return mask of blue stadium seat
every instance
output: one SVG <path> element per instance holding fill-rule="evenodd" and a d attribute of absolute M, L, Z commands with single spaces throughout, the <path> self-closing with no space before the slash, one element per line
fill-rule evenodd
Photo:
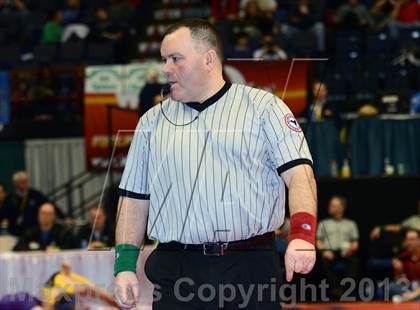
<path fill-rule="evenodd" d="M 19 45 L 10 45 L 5 47 L 1 46 L 0 47 L 0 67 L 4 69 L 9 69 L 20 61 L 20 50 L 18 46 Z"/>
<path fill-rule="evenodd" d="M 34 54 L 33 62 L 37 64 L 49 64 L 54 62 L 57 58 L 57 46 L 54 44 L 49 44 L 47 45 L 39 45 L 34 48 L 33 56 Z"/>
<path fill-rule="evenodd" d="M 413 26 L 412 28 L 408 29 L 401 29 L 399 33 L 399 42 L 400 48 L 402 48 L 410 44 L 411 45 L 415 44 L 418 47 L 420 47 L 420 28 L 418 25 L 417 27 Z"/>
<path fill-rule="evenodd" d="M 84 58 L 86 47 L 85 41 L 81 40 L 76 40 L 78 41 L 73 41 L 62 43 L 59 48 L 59 59 L 58 57 L 59 62 L 64 63 L 72 63 L 76 64 L 82 61 Z"/>
<path fill-rule="evenodd" d="M 364 62 L 364 66 L 366 70 L 373 74 L 376 80 L 377 86 L 382 89 L 385 88 L 385 81 L 389 73 L 389 68 L 393 58 L 391 54 L 387 53 L 381 53 L 374 55 L 366 55 Z"/>
<path fill-rule="evenodd" d="M 347 85 L 347 81 L 345 77 L 338 68 L 332 68 L 327 74 L 325 81 L 328 88 L 328 96 L 329 100 L 339 103 L 347 102 L 348 96 Z"/>
<path fill-rule="evenodd" d="M 398 65 L 390 67 L 389 72 L 387 75 L 385 82 L 385 88 L 391 90 L 409 91 L 413 85 L 413 81 L 412 68 L 408 66 Z"/>
<path fill-rule="evenodd" d="M 292 53 L 298 56 L 310 56 L 317 52 L 317 40 L 316 36 L 313 32 L 307 31 L 303 32 L 298 32 L 295 36 L 291 38 L 291 49 Z"/>
<path fill-rule="evenodd" d="M 379 31 L 374 31 L 370 32 L 367 34 L 365 39 L 366 53 L 374 55 L 374 54 L 388 52 L 392 50 L 393 48 L 393 41 L 390 36 L 388 32 L 389 31 L 383 30 Z"/>
<path fill-rule="evenodd" d="M 25 26 L 35 26 L 42 27 L 45 23 L 47 20 L 47 15 L 45 12 L 41 11 L 30 11 L 25 18 Z"/>
<path fill-rule="evenodd" d="M 367 71 L 363 71 L 354 76 L 350 81 L 350 88 L 351 100 L 357 102 L 365 103 L 367 102 L 371 102 L 375 101 L 377 94 L 377 88 L 378 86 L 376 77 L 374 73 Z"/>
<path fill-rule="evenodd" d="M 347 54 L 353 52 L 360 53 L 362 49 L 362 36 L 360 32 L 358 31 L 338 31 L 335 35 L 335 49 L 337 54 Z"/>
<path fill-rule="evenodd" d="M 87 62 L 91 64 L 109 64 L 114 63 L 115 59 L 115 49 L 113 44 L 111 43 L 93 43 L 93 42 L 88 44 L 87 53 Z"/>
<path fill-rule="evenodd" d="M 362 71 L 361 66 L 361 58 L 359 53 L 354 51 L 339 55 L 338 56 L 335 61 L 343 74 L 345 74 L 346 79 L 349 80 L 353 79 L 353 76 L 358 74 Z"/>

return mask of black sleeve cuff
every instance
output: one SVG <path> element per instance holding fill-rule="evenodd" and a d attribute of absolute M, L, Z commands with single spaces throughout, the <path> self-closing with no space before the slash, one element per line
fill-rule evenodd
<path fill-rule="evenodd" d="M 311 160 L 303 158 L 299 158 L 301 159 L 296 159 L 286 163 L 281 166 L 277 168 L 278 175 L 280 175 L 287 170 L 288 170 L 298 165 L 306 164 L 311 166 L 312 168 L 313 166 L 313 164 Z"/>
<path fill-rule="evenodd" d="M 146 200 L 150 200 L 150 194 L 141 194 L 130 191 L 124 189 L 118 188 L 118 194 L 121 196 L 137 199 Z"/>

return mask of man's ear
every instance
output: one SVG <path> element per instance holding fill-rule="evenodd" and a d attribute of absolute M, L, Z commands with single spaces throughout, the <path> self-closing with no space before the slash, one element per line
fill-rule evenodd
<path fill-rule="evenodd" d="M 217 58 L 216 52 L 214 50 L 210 50 L 206 52 L 205 59 L 205 64 L 210 71 L 215 65 Z"/>

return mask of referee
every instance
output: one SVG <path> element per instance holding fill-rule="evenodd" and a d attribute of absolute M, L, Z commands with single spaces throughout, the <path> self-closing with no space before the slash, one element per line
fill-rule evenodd
<path fill-rule="evenodd" d="M 138 281 L 136 275 L 136 263 L 146 230 L 151 239 L 159 240 L 159 244 L 146 262 L 145 271 L 148 278 L 155 286 L 153 309 L 280 309 L 280 302 L 274 291 L 278 289 L 281 281 L 274 243 L 274 231 L 283 224 L 285 209 L 285 189 L 287 185 L 291 220 L 291 235 L 285 258 L 287 282 L 291 280 L 294 272 L 306 274 L 311 271 L 315 262 L 314 238 L 316 227 L 316 186 L 312 169 L 312 159 L 300 127 L 287 106 L 278 98 L 266 91 L 224 81 L 222 74 L 223 51 L 220 37 L 210 23 L 199 19 L 187 19 L 170 26 L 164 36 L 161 47 L 161 55 L 164 63 L 163 72 L 167 79 L 170 97 L 147 112 L 138 123 L 120 185 L 119 213 L 116 231 L 115 294 L 122 308 L 134 308 L 139 295 Z"/>

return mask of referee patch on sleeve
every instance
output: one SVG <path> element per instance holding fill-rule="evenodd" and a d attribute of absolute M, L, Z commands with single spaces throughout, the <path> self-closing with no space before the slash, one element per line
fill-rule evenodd
<path fill-rule="evenodd" d="M 296 132 L 301 132 L 302 130 L 296 119 L 293 115 L 292 113 L 288 113 L 284 116 L 285 122 L 288 128 Z"/>

